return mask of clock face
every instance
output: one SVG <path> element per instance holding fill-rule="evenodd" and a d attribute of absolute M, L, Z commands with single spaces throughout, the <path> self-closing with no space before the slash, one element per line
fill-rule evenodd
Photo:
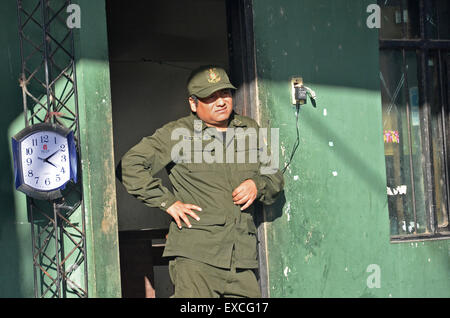
<path fill-rule="evenodd" d="M 24 184 L 41 191 L 50 191 L 60 187 L 70 180 L 70 168 L 69 147 L 67 138 L 53 131 L 38 131 L 28 136 L 23 139 L 20 146 L 21 156 L 21 161 L 23 180 Z"/>

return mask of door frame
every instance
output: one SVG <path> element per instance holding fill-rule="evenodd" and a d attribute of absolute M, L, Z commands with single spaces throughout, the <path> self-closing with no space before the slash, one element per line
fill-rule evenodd
<path fill-rule="evenodd" d="M 253 25 L 253 0 L 227 0 L 226 2 L 228 31 L 229 35 L 229 67 L 230 77 L 237 89 L 234 96 L 234 108 L 238 114 L 250 117 L 259 122 L 259 112 L 257 100 L 257 78 L 255 48 Z M 257 274 L 263 298 L 269 298 L 269 289 L 268 257 L 266 239 L 265 212 L 262 204 L 257 203 L 255 207 L 255 213 L 253 216 L 257 227 L 258 255 L 259 268 Z"/>

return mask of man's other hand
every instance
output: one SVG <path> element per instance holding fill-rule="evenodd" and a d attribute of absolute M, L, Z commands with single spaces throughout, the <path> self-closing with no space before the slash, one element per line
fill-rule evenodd
<path fill-rule="evenodd" d="M 253 203 L 257 196 L 257 189 L 256 185 L 254 181 L 250 179 L 248 179 L 241 183 L 232 193 L 234 204 L 239 205 L 245 204 L 241 207 L 241 211 L 245 210 L 246 209 Z"/>
<path fill-rule="evenodd" d="M 177 201 L 169 207 L 166 212 L 174 219 L 177 225 L 180 230 L 182 228 L 181 219 L 190 229 L 191 225 L 188 218 L 185 214 L 189 215 L 198 221 L 200 220 L 200 219 L 196 213 L 191 210 L 196 210 L 201 211 L 203 210 L 199 207 L 195 205 L 182 203 L 181 201 Z"/>

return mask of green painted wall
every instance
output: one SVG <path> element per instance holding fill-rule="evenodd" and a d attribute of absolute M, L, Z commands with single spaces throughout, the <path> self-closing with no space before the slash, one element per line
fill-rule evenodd
<path fill-rule="evenodd" d="M 10 142 L 11 136 L 18 132 L 24 125 L 22 99 L 22 95 L 18 80 L 21 72 L 16 3 L 15 1 L 0 1 L 0 19 L 2 23 L 0 30 L 0 94 L 2 102 L 0 121 L 0 165 L 4 169 L 0 175 L 0 260 L 0 297 L 33 297 L 33 271 L 31 247 L 31 229 L 27 219 L 25 196 L 14 190 L 13 167 L 10 150 Z"/>
<path fill-rule="evenodd" d="M 87 249 L 88 257 L 88 281 L 89 297 L 121 297 L 118 234 L 118 228 L 115 179 L 110 81 L 105 2 L 99 1 L 77 0 L 81 10 L 81 28 L 75 32 L 75 42 L 77 65 L 77 78 L 79 95 L 82 169 L 83 173 L 83 192 L 87 214 L 86 221 Z"/>
<path fill-rule="evenodd" d="M 284 196 L 277 204 L 266 209 L 269 274 L 269 291 L 271 297 L 450 297 L 449 242 L 441 241 L 393 244 L 389 242 L 389 224 L 387 204 L 379 77 L 378 31 L 366 28 L 366 7 L 374 1 L 334 0 L 254 0 L 254 25 L 260 113 L 260 123 L 280 128 L 281 166 L 288 158 L 296 138 L 295 123 L 295 110 L 290 101 L 289 81 L 292 76 L 303 76 L 306 85 L 315 90 L 318 96 L 317 108 L 307 105 L 300 110 L 300 145 L 294 161 L 285 175 L 286 186 Z M 369 288 L 367 282 L 374 272 L 366 272 L 370 264 L 379 265 L 381 288 Z"/>

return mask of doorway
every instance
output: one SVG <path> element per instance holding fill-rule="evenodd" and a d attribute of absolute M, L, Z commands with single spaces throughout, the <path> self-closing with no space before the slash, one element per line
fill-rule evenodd
<path fill-rule="evenodd" d="M 200 65 L 211 64 L 221 65 L 229 71 L 231 79 L 239 89 L 235 97 L 239 102 L 240 107 L 236 110 L 242 114 L 252 115 L 253 108 L 250 104 L 248 78 L 254 78 L 254 73 L 243 67 L 248 53 L 242 43 L 247 38 L 235 36 L 242 33 L 241 21 L 238 8 L 248 1 L 205 0 L 139 1 L 106 0 L 108 33 L 115 161 L 117 165 L 124 153 L 146 136 L 150 136 L 159 128 L 169 122 L 189 114 L 190 110 L 188 105 L 186 83 L 191 71 Z M 127 193 L 121 183 L 117 180 L 117 201 L 122 290 L 123 297 L 150 297 L 163 298 L 168 297 L 174 292 L 168 272 L 168 260 L 161 258 L 171 218 L 159 209 L 147 207 Z M 162 171 L 157 175 L 170 190 L 170 185 L 166 172 Z"/>

